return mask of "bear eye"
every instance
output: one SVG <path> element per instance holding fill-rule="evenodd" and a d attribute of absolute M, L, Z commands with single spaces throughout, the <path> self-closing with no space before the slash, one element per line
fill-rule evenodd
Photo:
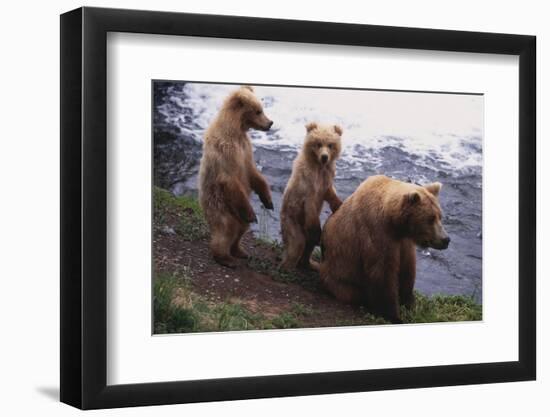
<path fill-rule="evenodd" d="M 261 115 L 262 114 L 262 110 L 257 110 L 256 113 L 256 115 Z"/>
<path fill-rule="evenodd" d="M 329 144 L 328 147 L 330 149 L 334 148 L 333 147 L 333 144 Z"/>
<path fill-rule="evenodd" d="M 320 143 L 318 143 L 316 144 L 317 148 L 321 148 L 322 146 L 322 144 Z"/>

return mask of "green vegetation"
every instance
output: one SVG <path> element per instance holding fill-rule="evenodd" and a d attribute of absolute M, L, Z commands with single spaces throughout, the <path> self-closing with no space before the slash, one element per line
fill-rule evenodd
<path fill-rule="evenodd" d="M 154 333 L 176 333 L 263 329 L 281 329 L 326 326 L 343 326 L 387 324 L 385 320 L 361 308 L 354 314 L 344 313 L 338 316 L 328 316 L 323 305 L 308 306 L 298 303 L 282 306 L 272 304 L 268 310 L 265 305 L 255 305 L 249 301 L 233 297 L 220 300 L 201 293 L 193 286 L 193 270 L 188 266 L 179 266 L 176 272 L 157 271 L 154 281 Z M 190 197 L 175 197 L 167 191 L 155 187 L 153 191 L 154 225 L 155 231 L 171 230 L 186 241 L 204 242 L 208 235 L 208 230 L 197 199 Z M 482 309 L 472 297 L 439 295 L 428 297 L 416 292 L 416 304 L 410 309 L 402 308 L 402 318 L 405 323 L 420 323 L 482 320 Z M 265 230 L 254 242 L 258 254 L 249 258 L 247 268 L 270 277 L 275 281 L 288 284 L 296 284 L 312 292 L 319 292 L 319 278 L 315 272 L 283 271 L 278 266 L 282 252 L 281 243 L 270 241 Z M 317 248 L 313 254 L 313 259 L 320 260 L 320 252 Z"/>
<path fill-rule="evenodd" d="M 153 188 L 154 226 L 160 228 L 166 221 L 167 217 L 177 217 L 175 232 L 182 236 L 186 240 L 192 241 L 202 239 L 208 235 L 208 228 L 197 199 L 187 196 L 176 197 L 167 191 L 157 187 Z"/>
<path fill-rule="evenodd" d="M 153 308 L 154 310 L 154 333 L 181 333 L 194 331 L 199 321 L 197 305 L 193 306 L 192 299 L 187 300 L 190 302 L 189 307 L 181 307 L 175 304 L 175 297 L 177 292 L 179 293 L 181 288 L 187 288 L 187 283 L 172 276 L 161 275 L 154 280 Z"/>
<path fill-rule="evenodd" d="M 482 306 L 476 303 L 473 298 L 465 296 L 436 295 L 428 297 L 415 291 L 416 299 L 415 305 L 409 310 L 402 307 L 402 318 L 405 323 L 420 323 L 482 320 Z"/>
<path fill-rule="evenodd" d="M 290 311 L 269 317 L 261 313 L 250 311 L 242 301 L 234 299 L 221 302 L 211 301 L 194 293 L 191 287 L 189 277 L 183 274 L 160 274 L 155 277 L 154 290 L 154 334 L 241 330 L 287 328 L 294 328 L 299 327 L 299 318 L 304 316 L 308 311 L 305 306 L 293 307 Z"/>
<path fill-rule="evenodd" d="M 324 313 L 299 303 L 293 303 L 288 310 L 275 315 L 268 316 L 260 312 L 251 311 L 240 299 L 228 299 L 222 302 L 211 301 L 193 292 L 190 278 L 184 273 L 170 275 L 161 273 L 155 278 L 154 293 L 154 328 L 155 334 L 247 330 L 285 329 L 311 327 L 309 320 Z M 425 323 L 455 321 L 468 321 L 481 320 L 481 306 L 476 304 L 470 298 L 459 296 L 441 296 L 427 297 L 417 293 L 416 305 L 410 310 L 402 308 L 402 315 L 404 323 Z M 388 324 L 385 320 L 361 309 L 361 316 L 357 318 L 335 320 L 332 326 L 344 326 Z"/>

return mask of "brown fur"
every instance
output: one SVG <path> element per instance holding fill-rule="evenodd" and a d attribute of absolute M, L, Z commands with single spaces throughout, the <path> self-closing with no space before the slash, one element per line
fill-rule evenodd
<path fill-rule="evenodd" d="M 287 269 L 298 267 L 310 267 L 318 270 L 318 264 L 310 259 L 311 253 L 320 240 L 321 230 L 319 218 L 324 200 L 328 202 L 333 213 L 340 207 L 341 201 L 336 194 L 333 184 L 335 173 L 335 163 L 340 154 L 342 129 L 338 126 L 310 123 L 306 125 L 307 133 L 302 150 L 293 163 L 292 173 L 284 193 L 281 215 L 281 226 L 284 248 L 283 259 L 280 267 Z"/>
<path fill-rule="evenodd" d="M 413 292 L 416 270 L 416 245 L 445 249 L 450 241 L 441 223 L 441 211 L 438 200 L 441 183 L 434 183 L 424 187 L 391 179 L 384 176 L 373 176 L 362 183 L 357 189 L 327 221 L 322 233 L 322 261 L 320 267 L 320 278 L 325 287 L 338 299 L 344 302 L 366 304 L 370 310 L 383 316 L 394 322 L 401 322 L 399 304 L 410 306 L 415 302 Z"/>
<path fill-rule="evenodd" d="M 199 200 L 209 227 L 211 235 L 210 248 L 215 260 L 221 264 L 230 267 L 236 267 L 236 257 L 243 258 L 248 256 L 240 245 L 241 236 L 249 229 L 249 223 L 258 221 L 249 200 L 251 191 L 256 192 L 266 208 L 273 209 L 269 186 L 255 165 L 251 143 L 247 133 L 248 128 L 267 130 L 271 127 L 272 123 L 263 112 L 261 102 L 255 97 L 252 87 L 244 86 L 228 96 L 216 118 L 211 124 L 205 134 L 199 177 Z"/>

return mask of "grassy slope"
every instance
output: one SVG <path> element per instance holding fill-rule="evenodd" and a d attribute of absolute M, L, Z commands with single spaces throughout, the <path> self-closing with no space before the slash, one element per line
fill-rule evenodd
<path fill-rule="evenodd" d="M 234 298 L 218 301 L 211 300 L 198 293 L 192 284 L 192 271 L 187 266 L 183 266 L 174 272 L 156 271 L 154 279 L 154 321 L 155 333 L 171 333 L 283 328 L 304 328 L 303 321 L 311 322 L 315 315 L 322 315 L 324 311 L 293 302 L 287 310 L 275 315 L 265 315 L 260 311 L 251 311 L 246 304 Z M 166 227 L 165 220 L 170 216 L 178 219 L 173 231 L 191 242 L 207 238 L 208 231 L 198 203 L 195 199 L 188 197 L 175 197 L 163 189 L 154 188 L 154 227 L 155 233 Z M 416 306 L 410 310 L 402 309 L 402 317 L 405 323 L 419 323 L 453 321 L 469 321 L 481 319 L 481 307 L 468 297 L 438 295 L 430 298 L 416 292 Z M 316 291 L 318 278 L 313 274 L 295 274 L 279 270 L 272 260 L 256 256 L 252 256 L 248 263 L 248 267 L 281 283 L 294 283 L 312 291 Z M 341 319 L 334 325 L 366 325 L 387 323 L 382 319 L 362 310 L 361 319 Z M 276 243 L 257 240 L 257 243 L 279 252 L 281 247 Z"/>

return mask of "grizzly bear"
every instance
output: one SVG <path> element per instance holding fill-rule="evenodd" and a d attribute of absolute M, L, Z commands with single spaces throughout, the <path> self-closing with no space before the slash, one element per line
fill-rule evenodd
<path fill-rule="evenodd" d="M 237 258 L 249 257 L 240 244 L 242 236 L 248 229 L 250 223 L 258 221 L 249 199 L 252 190 L 257 193 L 265 208 L 273 210 L 273 206 L 270 189 L 268 184 L 255 165 L 251 142 L 247 134 L 249 128 L 268 131 L 273 123 L 264 113 L 261 103 L 255 95 L 252 87 L 242 86 L 226 98 L 217 116 L 205 133 L 199 172 L 199 200 L 211 233 L 210 248 L 214 259 L 222 265 L 233 268 L 237 266 Z"/>
<path fill-rule="evenodd" d="M 319 218 L 323 203 L 326 200 L 334 213 L 341 204 L 333 185 L 335 173 L 335 163 L 340 154 L 342 129 L 336 125 L 320 125 L 313 122 L 306 125 L 307 132 L 303 148 L 294 161 L 291 176 L 284 192 L 281 215 L 281 227 L 284 249 L 281 268 L 290 269 L 298 267 L 318 270 L 318 264 L 310 259 L 311 253 L 320 240 L 321 230 Z"/>
<path fill-rule="evenodd" d="M 442 184 L 436 183 L 423 186 L 397 181 L 381 175 L 368 178 L 357 189 L 326 222 L 322 234 L 322 259 L 320 267 L 320 279 L 325 288 L 342 302 L 365 304 L 369 310 L 384 317 L 394 323 L 401 323 L 400 304 L 410 307 L 414 302 L 413 290 L 416 272 L 416 245 L 438 249 L 446 249 L 451 241 L 442 224 L 442 213 L 438 199 Z"/>

